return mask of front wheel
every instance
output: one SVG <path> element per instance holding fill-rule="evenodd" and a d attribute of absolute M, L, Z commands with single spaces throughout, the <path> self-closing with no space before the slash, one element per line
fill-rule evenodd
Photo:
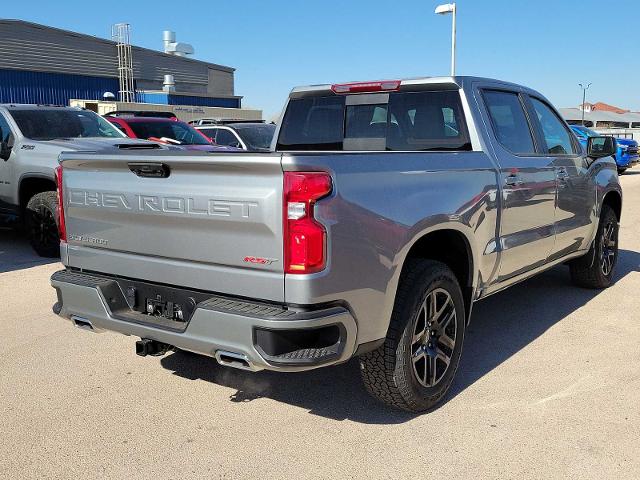
<path fill-rule="evenodd" d="M 34 195 L 29 201 L 27 205 L 25 214 L 26 216 L 25 221 L 28 238 L 33 248 L 40 257 L 55 258 L 59 256 L 60 250 L 60 243 L 56 219 L 57 209 L 57 196 L 55 191 L 46 191 Z"/>
<path fill-rule="evenodd" d="M 618 256 L 618 242 L 619 224 L 616 214 L 610 206 L 603 204 L 601 212 L 597 233 L 590 249 L 586 255 L 573 261 L 569 264 L 571 276 L 573 283 L 584 288 L 601 289 L 611 285 Z"/>
<path fill-rule="evenodd" d="M 401 279 L 386 341 L 381 347 L 360 357 L 362 378 L 368 391 L 383 402 L 394 407 L 414 412 L 422 412 L 435 406 L 450 388 L 460 360 L 466 324 L 463 298 L 459 284 L 453 272 L 443 263 L 430 260 L 413 260 L 406 268 Z"/>
<path fill-rule="evenodd" d="M 623 167 L 625 168 L 618 168 L 618 170 L 617 170 L 619 175 L 622 175 L 625 171 L 626 173 L 627 167 Z"/>

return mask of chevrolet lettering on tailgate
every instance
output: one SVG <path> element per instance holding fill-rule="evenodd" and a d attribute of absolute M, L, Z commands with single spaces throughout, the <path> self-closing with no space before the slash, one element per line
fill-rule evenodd
<path fill-rule="evenodd" d="M 259 202 L 219 199 L 186 197 L 147 195 L 136 194 L 129 198 L 124 194 L 120 193 L 70 189 L 68 193 L 68 201 L 71 206 L 133 210 L 143 212 L 207 216 L 216 216 L 242 218 L 248 218 L 254 215 L 259 206 Z"/>

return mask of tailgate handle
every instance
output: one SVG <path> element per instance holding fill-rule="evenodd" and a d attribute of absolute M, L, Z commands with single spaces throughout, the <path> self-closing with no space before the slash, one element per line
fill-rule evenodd
<path fill-rule="evenodd" d="M 129 163 L 128 165 L 130 170 L 135 174 L 140 177 L 157 178 L 165 178 L 169 177 L 170 173 L 170 169 L 168 165 L 160 163 Z"/>

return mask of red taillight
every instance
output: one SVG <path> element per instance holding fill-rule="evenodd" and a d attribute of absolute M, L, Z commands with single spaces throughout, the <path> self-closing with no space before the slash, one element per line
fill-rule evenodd
<path fill-rule="evenodd" d="M 55 175 L 57 187 L 58 207 L 58 229 L 60 240 L 66 242 L 67 238 L 66 233 L 66 227 L 64 211 L 63 194 L 63 170 L 60 164 L 55 170 Z"/>
<path fill-rule="evenodd" d="M 386 80 L 388 81 L 364 82 L 358 82 L 342 84 L 335 84 L 331 86 L 331 90 L 336 94 L 353 93 L 379 92 L 390 91 L 395 91 L 399 89 L 401 82 L 400 80 Z"/>
<path fill-rule="evenodd" d="M 332 187 L 330 174 L 319 172 L 284 172 L 284 265 L 285 273 L 294 274 L 306 274 L 321 271 L 326 265 L 326 229 L 314 219 L 314 205 L 317 200 L 331 193 Z"/>

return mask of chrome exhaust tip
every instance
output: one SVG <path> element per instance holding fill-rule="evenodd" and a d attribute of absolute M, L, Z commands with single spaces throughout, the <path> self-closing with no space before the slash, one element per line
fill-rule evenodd
<path fill-rule="evenodd" d="M 228 351 L 218 350 L 215 354 L 215 358 L 220 365 L 249 371 L 255 371 L 257 370 L 249 361 L 246 355 Z"/>
<path fill-rule="evenodd" d="M 94 327 L 92 323 L 88 319 L 74 315 L 72 315 L 71 320 L 74 326 L 80 329 L 90 331 L 94 333 L 101 333 L 101 330 Z"/>

